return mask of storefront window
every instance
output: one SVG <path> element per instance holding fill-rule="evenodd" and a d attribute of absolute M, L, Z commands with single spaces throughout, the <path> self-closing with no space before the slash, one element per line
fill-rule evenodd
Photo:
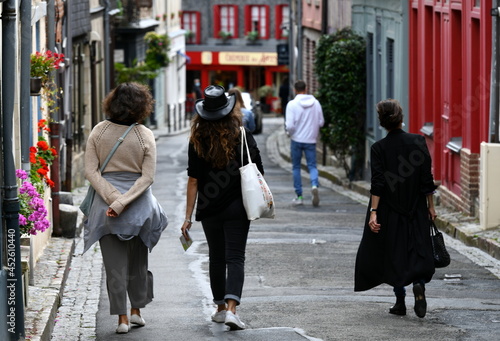
<path fill-rule="evenodd" d="M 237 71 L 215 70 L 209 72 L 209 76 L 210 84 L 223 86 L 226 90 L 227 90 L 234 87 L 238 85 L 237 80 Z"/>

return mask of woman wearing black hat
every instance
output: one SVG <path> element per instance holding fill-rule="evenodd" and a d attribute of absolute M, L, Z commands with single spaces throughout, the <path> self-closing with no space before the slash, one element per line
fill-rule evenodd
<path fill-rule="evenodd" d="M 247 217 L 242 200 L 239 169 L 241 165 L 240 151 L 242 116 L 240 106 L 233 95 L 226 97 L 224 88 L 220 86 L 208 86 L 204 91 L 204 99 L 196 102 L 195 109 L 197 114 L 192 121 L 189 149 L 187 195 L 185 220 L 181 229 L 185 237 L 192 224 L 192 215 L 196 205 L 195 220 L 201 221 L 209 248 L 209 274 L 213 300 L 218 308 L 211 317 L 212 321 L 228 325 L 231 330 L 245 329 L 245 325 L 236 313 L 236 306 L 240 304 L 244 278 L 245 251 L 250 222 Z M 246 134 L 252 160 L 264 175 L 259 149 L 251 133 L 247 129 Z"/>

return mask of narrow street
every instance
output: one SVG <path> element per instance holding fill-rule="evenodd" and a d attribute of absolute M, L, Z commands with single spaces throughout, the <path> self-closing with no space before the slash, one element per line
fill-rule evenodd
<path fill-rule="evenodd" d="M 224 325 L 210 322 L 210 315 L 214 308 L 208 281 L 207 246 L 200 223 L 195 223 L 192 228 L 193 246 L 185 253 L 179 242 L 180 228 L 184 215 L 187 155 L 187 133 L 159 138 L 157 175 L 153 190 L 169 217 L 170 222 L 159 243 L 150 255 L 150 269 L 154 275 L 155 299 L 141 312 L 147 324 L 144 328 L 134 328 L 126 335 L 116 335 L 117 316 L 110 316 L 104 274 L 102 275 L 96 329 L 97 340 L 165 340 L 169 341 L 230 340 L 268 341 L 323 340 L 496 340 L 500 332 L 500 262 L 477 250 L 445 236 L 452 259 L 450 267 L 437 270 L 433 280 L 426 287 L 428 306 L 427 316 L 421 320 L 413 313 L 413 295 L 410 287 L 406 300 L 408 314 L 401 318 L 387 313 L 394 300 L 391 287 L 384 285 L 370 291 L 359 293 L 353 291 L 354 262 L 362 231 L 366 205 L 348 192 L 340 193 L 336 187 L 323 180 L 320 190 L 321 201 L 320 207 L 314 208 L 306 191 L 304 206 L 293 207 L 291 201 L 294 196 L 290 166 L 274 157 L 267 139 L 282 127 L 282 118 L 265 118 L 263 134 L 255 137 L 263 156 L 266 178 L 273 192 L 277 207 L 275 220 L 263 219 L 252 223 L 247 250 L 246 279 L 239 314 L 248 327 L 245 331 L 227 332 Z M 52 340 L 75 340 L 78 338 L 64 338 L 64 328 L 68 334 L 76 323 L 56 327 L 57 336 Z M 100 252 L 95 252 L 92 258 L 100 258 Z M 79 336 L 78 340 L 86 340 L 80 330 Z M 72 265 L 72 272 L 80 270 Z"/>

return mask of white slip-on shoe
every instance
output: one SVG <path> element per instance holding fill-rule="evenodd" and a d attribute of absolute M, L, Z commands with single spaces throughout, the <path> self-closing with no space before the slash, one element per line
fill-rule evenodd
<path fill-rule="evenodd" d="M 116 332 L 118 334 L 124 334 L 128 333 L 130 328 L 128 324 L 122 323 L 117 327 Z"/>
<path fill-rule="evenodd" d="M 225 322 L 226 314 L 226 310 L 223 310 L 219 311 L 215 311 L 211 316 L 211 320 L 214 322 L 219 323 L 223 323 Z"/>
<path fill-rule="evenodd" d="M 240 319 L 238 315 L 231 312 L 232 311 L 228 311 L 226 312 L 225 325 L 230 326 L 230 330 L 241 330 L 245 329 L 245 325 Z"/>
<path fill-rule="evenodd" d="M 135 314 L 132 314 L 130 318 L 130 323 L 134 324 L 141 327 L 146 325 L 144 324 L 146 324 L 144 319 L 139 315 Z"/>
<path fill-rule="evenodd" d="M 311 191 L 312 195 L 312 204 L 315 208 L 316 207 L 319 205 L 320 200 L 319 198 L 319 194 L 318 187 L 314 186 L 313 186 Z"/>

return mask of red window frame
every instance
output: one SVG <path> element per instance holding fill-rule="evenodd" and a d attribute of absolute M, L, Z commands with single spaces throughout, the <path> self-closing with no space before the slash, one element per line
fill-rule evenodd
<path fill-rule="evenodd" d="M 194 37 L 190 39 L 186 39 L 186 43 L 191 44 L 200 44 L 201 38 L 201 16 L 200 12 L 194 11 L 183 11 L 181 18 L 181 27 L 186 30 L 189 30 L 195 33 Z"/>
<path fill-rule="evenodd" d="M 259 39 L 269 39 L 270 33 L 270 19 L 269 12 L 270 14 L 270 9 L 269 5 L 245 5 L 245 34 L 255 29 L 254 24 L 252 21 L 252 11 L 254 8 L 258 8 L 258 15 L 257 13 L 258 18 L 259 28 L 258 26 L 259 34 Z M 264 23 L 264 30 L 262 27 L 261 23 Z"/>
<path fill-rule="evenodd" d="M 215 38 L 219 38 L 219 32 L 223 30 L 232 34 L 232 38 L 238 38 L 238 5 L 214 5 L 213 9 L 214 11 L 214 31 L 213 35 Z M 229 18 L 226 23 L 223 23 L 224 18 L 222 16 L 224 9 L 226 9 L 233 12 L 233 18 Z M 232 22 L 232 29 L 231 26 L 231 20 Z"/>
<path fill-rule="evenodd" d="M 283 30 L 282 26 L 284 18 L 283 13 L 284 10 L 289 11 L 289 6 L 286 4 L 279 4 L 281 5 L 276 5 L 275 11 L 276 21 L 275 19 L 276 24 L 275 33 L 276 39 L 286 39 L 289 37 L 283 35 Z M 288 21 L 289 19 L 289 13 L 288 15 Z"/>

